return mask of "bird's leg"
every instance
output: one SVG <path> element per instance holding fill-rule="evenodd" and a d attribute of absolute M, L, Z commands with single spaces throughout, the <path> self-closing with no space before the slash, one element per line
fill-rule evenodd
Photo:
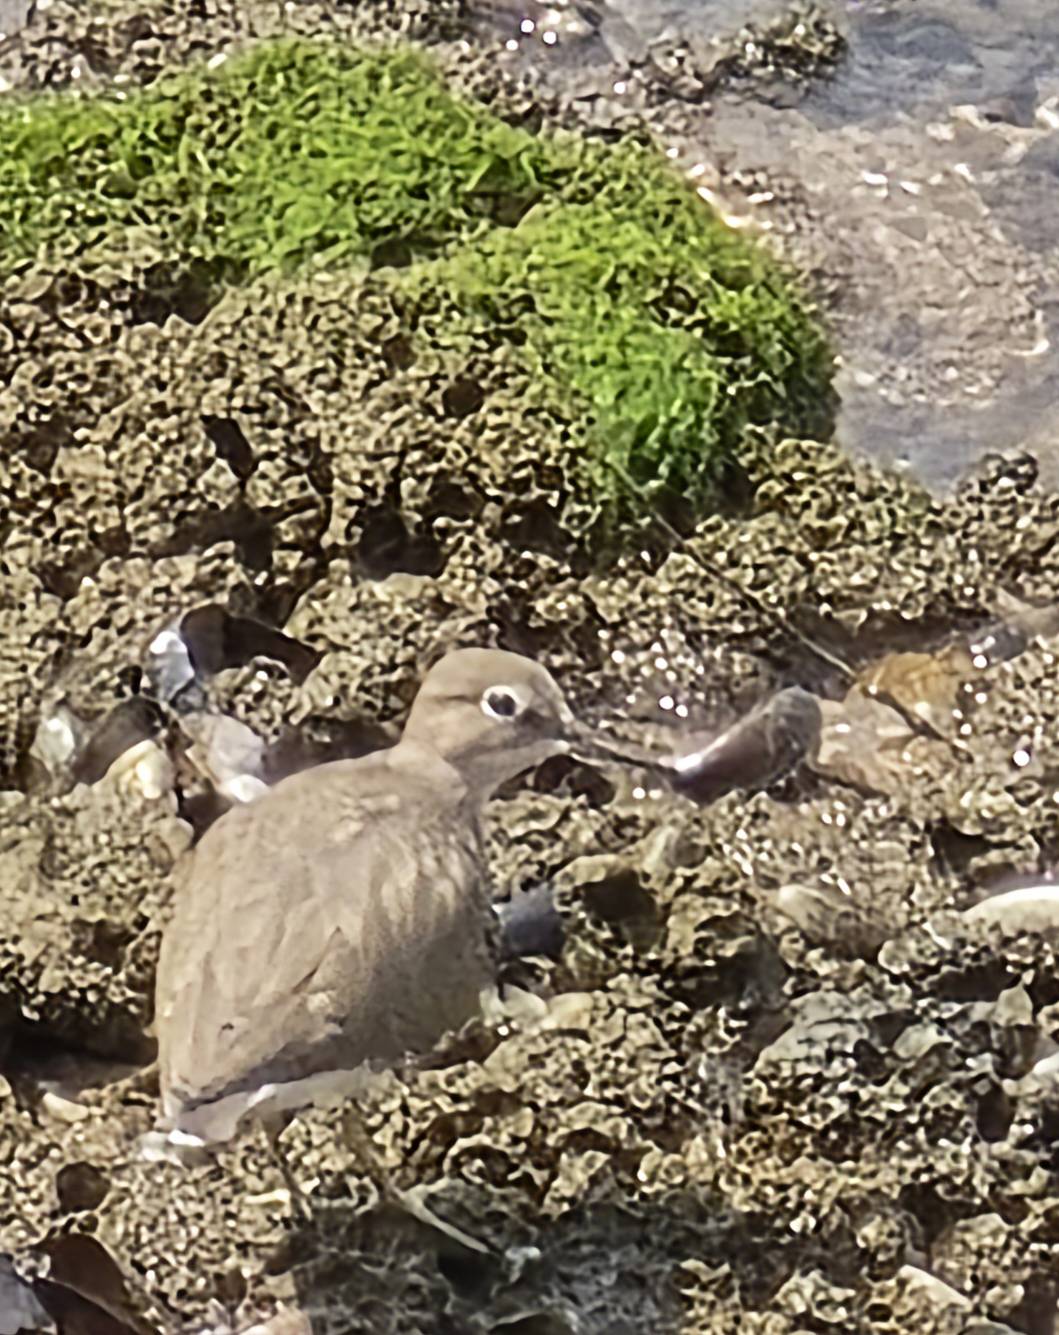
<path fill-rule="evenodd" d="M 464 1231 L 440 1218 L 426 1202 L 429 1196 L 446 1185 L 445 1179 L 435 1184 L 420 1184 L 408 1190 L 400 1188 L 378 1155 L 374 1143 L 357 1109 L 350 1109 L 345 1116 L 343 1126 L 345 1141 L 371 1176 L 383 1197 L 420 1222 L 442 1233 L 469 1250 L 486 1255 L 492 1255 L 494 1249 Z"/>
<path fill-rule="evenodd" d="M 447 1179 L 431 1184 L 421 1183 L 406 1191 L 398 1191 L 394 1199 L 407 1212 L 421 1222 L 443 1233 L 467 1249 L 482 1255 L 494 1255 L 494 1248 L 456 1226 L 445 1221 L 431 1209 L 427 1202 L 432 1194 L 447 1185 Z"/>
<path fill-rule="evenodd" d="M 269 1154 L 281 1174 L 294 1212 L 306 1223 L 312 1222 L 312 1213 L 306 1197 L 294 1177 L 290 1164 L 279 1143 L 280 1138 L 288 1123 L 285 1117 L 280 1117 L 264 1119 L 261 1124 Z"/>

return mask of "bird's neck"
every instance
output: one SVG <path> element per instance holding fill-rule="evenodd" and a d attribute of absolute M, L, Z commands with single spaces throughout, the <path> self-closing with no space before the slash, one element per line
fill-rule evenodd
<path fill-rule="evenodd" d="M 482 804 L 482 796 L 469 787 L 459 769 L 448 761 L 430 744 L 415 738 L 402 737 L 391 750 L 392 759 L 403 772 L 413 774 L 417 783 L 429 787 L 441 804 L 451 806 L 454 811 L 464 809 L 476 813 Z"/>

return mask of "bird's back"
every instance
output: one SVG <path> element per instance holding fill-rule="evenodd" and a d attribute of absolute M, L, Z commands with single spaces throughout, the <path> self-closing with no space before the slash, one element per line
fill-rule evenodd
<path fill-rule="evenodd" d="M 271 1082 L 289 1081 L 366 1062 L 388 1063 L 427 1049 L 477 1012 L 479 992 L 495 978 L 487 895 L 476 821 L 460 808 L 452 787 L 439 794 L 436 776 L 407 765 L 395 773 L 391 751 L 357 761 L 338 762 L 293 776 L 248 806 L 233 808 L 206 833 L 194 853 L 163 941 L 157 981 L 156 1013 L 163 1098 L 170 1114 Z"/>

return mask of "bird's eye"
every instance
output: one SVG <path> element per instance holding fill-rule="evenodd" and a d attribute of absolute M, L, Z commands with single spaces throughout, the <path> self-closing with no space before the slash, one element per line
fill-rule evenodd
<path fill-rule="evenodd" d="M 481 702 L 481 707 L 484 713 L 491 717 L 502 720 L 511 720 L 519 713 L 522 707 L 521 701 L 514 691 L 506 687 L 491 688 L 484 693 Z"/>

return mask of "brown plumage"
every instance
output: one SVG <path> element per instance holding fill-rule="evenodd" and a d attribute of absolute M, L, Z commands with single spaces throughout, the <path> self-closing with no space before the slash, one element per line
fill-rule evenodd
<path fill-rule="evenodd" d="M 500 651 L 463 650 L 448 654 L 427 674 L 397 746 L 358 760 L 333 762 L 289 777 L 250 805 L 232 808 L 206 833 L 192 856 L 163 942 L 157 978 L 156 1017 L 164 1117 L 171 1128 L 206 1142 L 228 1139 L 251 1110 L 264 1116 L 353 1092 L 363 1072 L 426 1051 L 478 1012 L 480 993 L 496 979 L 495 939 L 479 827 L 480 808 L 499 784 L 569 746 L 574 721 L 553 678 L 531 660 Z"/>

